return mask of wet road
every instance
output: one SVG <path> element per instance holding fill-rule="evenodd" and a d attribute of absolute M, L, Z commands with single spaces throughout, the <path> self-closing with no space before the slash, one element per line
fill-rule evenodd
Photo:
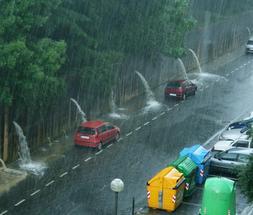
<path fill-rule="evenodd" d="M 125 190 L 119 194 L 119 204 L 120 214 L 130 214 L 133 196 L 138 207 L 146 203 L 146 181 L 170 162 L 175 159 L 182 148 L 198 143 L 203 144 L 224 127 L 230 121 L 248 112 L 253 111 L 253 90 L 253 56 L 243 56 L 238 59 L 214 71 L 203 71 L 218 75 L 199 74 L 188 76 L 198 84 L 199 89 L 195 97 L 190 97 L 185 101 L 170 100 L 164 102 L 163 93 L 163 86 L 155 90 L 155 95 L 161 106 L 154 110 L 144 111 L 145 97 L 137 98 L 127 105 L 128 110 L 121 110 L 130 118 L 122 120 L 118 119 L 112 120 L 121 128 L 122 132 L 120 141 L 104 147 L 102 151 L 74 147 L 71 140 L 62 140 L 62 144 L 69 145 L 60 160 L 50 163 L 48 170 L 42 178 L 31 176 L 7 193 L 3 194 L 0 199 L 0 214 L 67 214 L 108 215 L 113 214 L 114 200 L 114 195 L 110 189 L 110 182 L 115 178 L 121 178 L 125 184 Z M 191 207 L 191 213 L 186 203 L 175 214 L 184 214 L 186 209 L 188 214 L 196 214 L 198 207 Z M 210 147 L 211 142 L 206 146 Z"/>

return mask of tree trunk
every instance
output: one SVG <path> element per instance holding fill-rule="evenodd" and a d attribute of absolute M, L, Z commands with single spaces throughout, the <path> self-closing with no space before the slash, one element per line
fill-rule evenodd
<path fill-rule="evenodd" d="M 8 157 L 8 134 L 9 118 L 8 120 L 9 114 L 9 108 L 7 107 L 5 107 L 4 112 L 4 133 L 3 137 L 4 135 L 3 148 L 3 160 L 6 161 L 7 161 Z"/>

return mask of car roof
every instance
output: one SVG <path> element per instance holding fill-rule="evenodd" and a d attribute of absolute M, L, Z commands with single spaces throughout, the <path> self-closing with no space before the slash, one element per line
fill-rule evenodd
<path fill-rule="evenodd" d="M 227 152 L 231 153 L 244 154 L 249 155 L 253 155 L 253 149 L 251 148 L 245 148 L 247 149 L 243 148 L 230 148 L 232 149 L 228 149 Z"/>
<path fill-rule="evenodd" d="M 187 80 L 183 79 L 180 79 L 182 80 L 172 80 L 168 82 L 176 82 L 181 83 Z"/>
<path fill-rule="evenodd" d="M 89 121 L 81 123 L 81 126 L 91 128 L 97 128 L 105 124 L 106 124 L 106 122 L 99 120 L 95 120 L 97 121 Z"/>

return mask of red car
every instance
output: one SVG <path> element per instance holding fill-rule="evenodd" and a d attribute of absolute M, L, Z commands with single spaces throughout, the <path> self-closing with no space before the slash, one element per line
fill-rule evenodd
<path fill-rule="evenodd" d="M 116 141 L 119 139 L 120 135 L 120 129 L 117 127 L 107 122 L 99 121 L 89 121 L 81 123 L 81 124 L 78 128 L 74 136 L 74 141 L 75 145 L 84 146 L 101 149 L 103 144 L 105 144 L 111 141 Z"/>
<path fill-rule="evenodd" d="M 197 87 L 195 84 L 188 80 L 175 80 L 167 83 L 167 85 L 165 89 L 165 98 L 172 97 L 176 97 L 185 100 L 187 96 L 194 95 L 195 95 L 196 89 L 197 91 Z"/>

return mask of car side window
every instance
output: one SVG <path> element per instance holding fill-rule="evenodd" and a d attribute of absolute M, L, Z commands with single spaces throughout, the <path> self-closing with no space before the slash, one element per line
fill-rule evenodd
<path fill-rule="evenodd" d="M 236 161 L 237 159 L 237 154 L 233 153 L 223 153 L 222 155 L 221 153 L 220 159 L 230 161 Z"/>
<path fill-rule="evenodd" d="M 238 157 L 238 162 L 247 163 L 249 160 L 249 156 L 248 155 L 240 154 Z"/>
<path fill-rule="evenodd" d="M 238 141 L 232 145 L 235 147 L 241 147 L 248 148 L 248 146 L 249 142 L 247 141 Z"/>
<path fill-rule="evenodd" d="M 106 130 L 106 126 L 104 125 L 98 128 L 98 132 L 99 134 L 105 132 Z"/>
<path fill-rule="evenodd" d="M 115 127 L 113 125 L 109 124 L 107 124 L 107 130 L 111 130 Z"/>

